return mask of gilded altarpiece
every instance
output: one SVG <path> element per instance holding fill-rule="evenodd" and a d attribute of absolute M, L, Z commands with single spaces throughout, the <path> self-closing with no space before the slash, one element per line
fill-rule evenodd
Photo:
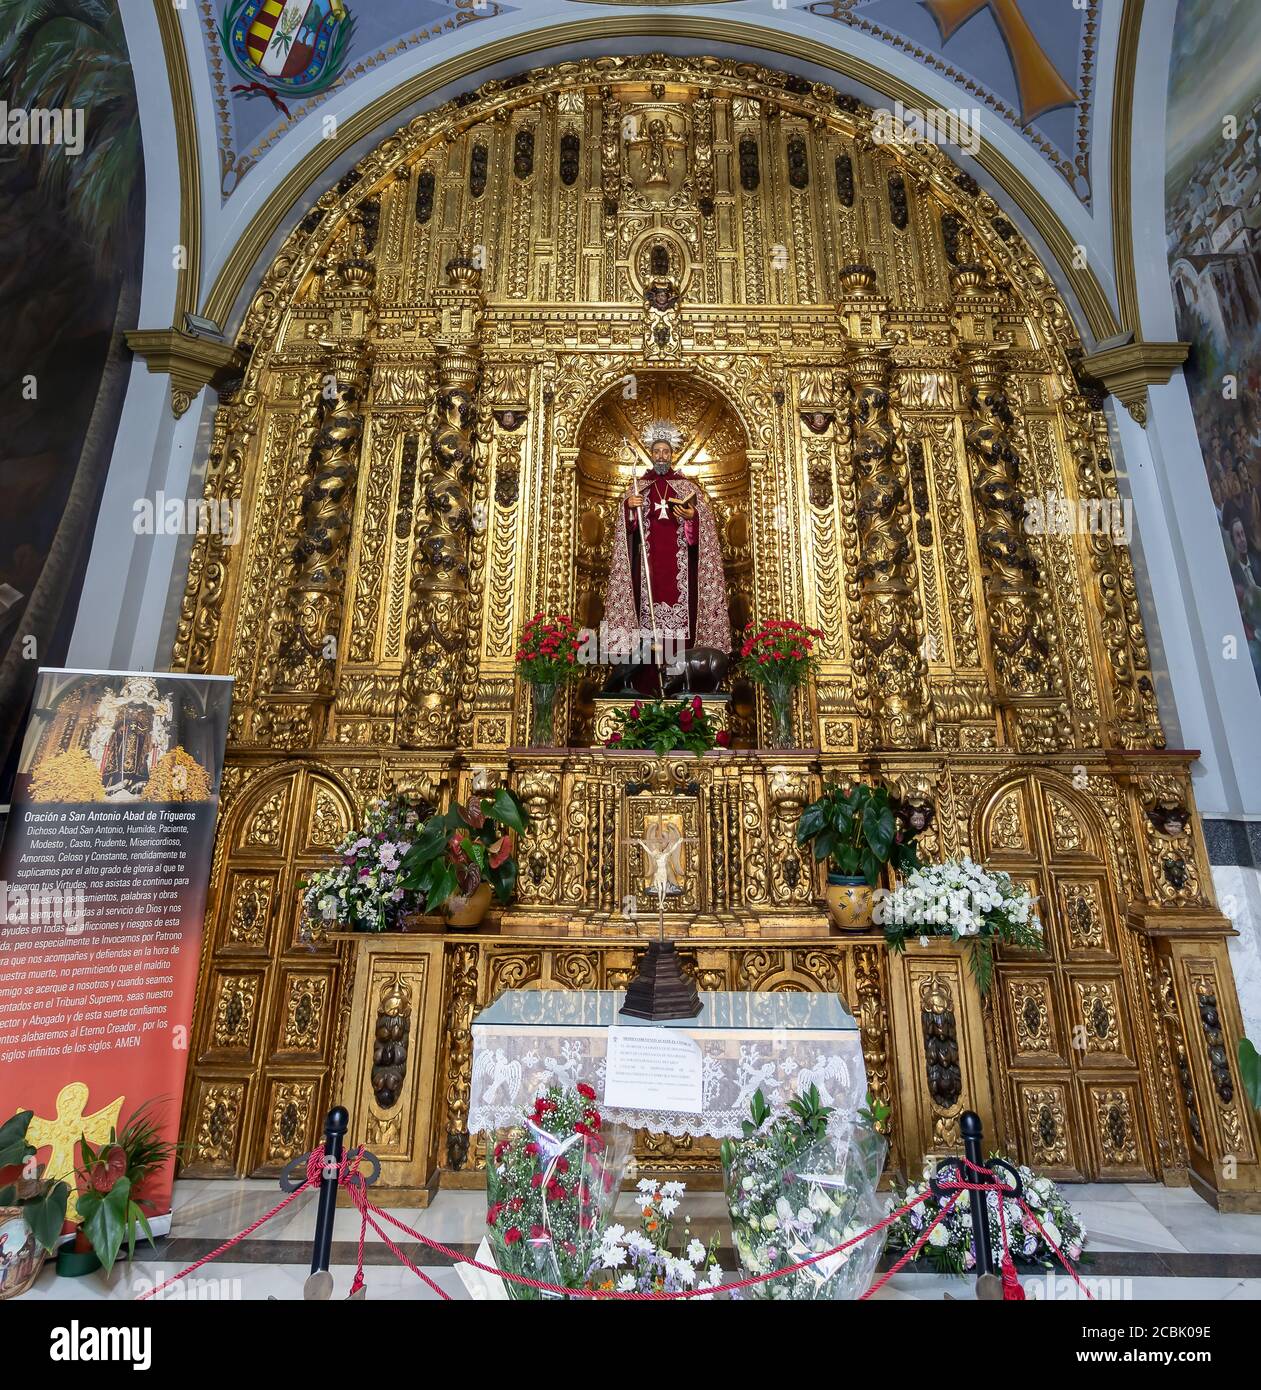
<path fill-rule="evenodd" d="M 264 276 L 238 334 L 249 366 L 216 412 L 206 493 L 241 501 L 247 526 L 238 547 L 202 535 L 191 558 L 173 665 L 234 674 L 236 686 L 187 1108 L 188 1172 L 269 1172 L 313 1144 L 326 1106 L 344 1100 L 396 1186 L 476 1174 L 478 1139 L 467 1132 L 471 1017 L 506 987 L 622 988 L 655 922 L 632 841 L 651 817 L 671 817 L 687 839 L 684 892 L 665 916 L 702 988 L 836 990 L 860 1021 L 873 1092 L 889 1105 L 894 1167 L 955 1146 L 961 1110 L 979 1108 L 996 1145 L 1061 1175 L 1192 1181 L 1224 1205 L 1257 1200 L 1257 1137 L 1232 1068 L 1240 1017 L 1188 779 L 1189 755 L 1164 751 L 1129 552 L 1100 534 L 1028 532 L 1026 498 L 1108 503 L 1118 496 L 1105 416 L 1074 376 L 1075 328 L 1049 277 L 998 203 L 936 148 L 878 143 L 868 108 L 828 87 L 731 60 L 656 57 L 579 61 L 494 81 L 410 122 L 314 201 Z M 567 612 L 599 625 L 617 500 L 644 458 L 638 432 L 663 413 L 683 431 L 681 467 L 707 490 L 717 519 L 734 623 L 788 617 L 823 630 L 821 671 L 794 714 L 801 753 L 759 752 L 768 712 L 738 678 L 726 712 L 737 750 L 663 764 L 598 748 L 595 669 L 566 697 L 563 750 L 530 750 L 530 705 L 513 676 L 516 633 L 535 611 Z M 1003 954 L 984 1003 L 950 947 L 889 956 L 879 935 L 830 933 L 818 868 L 795 847 L 795 818 L 828 777 L 883 776 L 904 804 L 929 810 L 928 853 L 984 856 L 1031 883 L 1044 902 L 1046 951 Z M 475 932 L 311 942 L 299 927 L 298 883 L 382 790 L 405 787 L 435 806 L 501 780 L 513 784 L 532 814 L 517 900 Z M 714 1167 L 713 1151 L 647 1136 L 643 1154 L 680 1172 Z"/>

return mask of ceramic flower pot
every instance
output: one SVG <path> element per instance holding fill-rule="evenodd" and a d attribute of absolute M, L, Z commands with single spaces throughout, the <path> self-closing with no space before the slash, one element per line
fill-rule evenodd
<path fill-rule="evenodd" d="M 0 1208 L 0 1240 L 3 1244 L 3 1256 L 0 1260 L 0 1300 L 18 1297 L 32 1286 L 46 1258 L 45 1250 L 37 1244 L 32 1233 L 27 1229 L 21 1208 Z"/>
<path fill-rule="evenodd" d="M 873 890 L 864 877 L 843 875 L 829 872 L 827 876 L 826 900 L 833 923 L 841 930 L 860 931 L 869 929 L 872 925 L 873 909 Z"/>
<path fill-rule="evenodd" d="M 493 890 L 490 882 L 482 882 L 468 897 L 454 896 L 448 900 L 444 912 L 448 926 L 459 928 L 471 928 L 481 924 L 490 905 Z"/>

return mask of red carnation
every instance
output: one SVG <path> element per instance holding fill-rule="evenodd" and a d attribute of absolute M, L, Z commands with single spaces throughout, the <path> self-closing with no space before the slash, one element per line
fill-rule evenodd
<path fill-rule="evenodd" d="M 602 1120 L 600 1113 L 593 1109 L 589 1109 L 584 1112 L 584 1119 L 593 1129 L 598 1130 L 601 1128 Z"/>
<path fill-rule="evenodd" d="M 561 1174 L 566 1174 L 569 1170 L 569 1162 L 563 1156 L 557 1159 L 555 1166 L 555 1170 Z"/>
<path fill-rule="evenodd" d="M 726 748 L 730 746 L 731 740 L 730 733 L 726 730 L 719 730 L 715 736 L 715 741 L 718 746 Z"/>
<path fill-rule="evenodd" d="M 641 708 L 638 702 L 633 703 L 628 712 L 628 718 L 632 720 L 638 720 L 641 716 Z"/>
<path fill-rule="evenodd" d="M 532 1141 L 526 1144 L 524 1148 L 524 1153 L 531 1155 L 537 1155 L 540 1151 L 539 1146 L 536 1142 Z"/>
<path fill-rule="evenodd" d="M 543 1226 L 535 1224 L 530 1227 L 530 1237 L 534 1240 L 548 1239 L 548 1233 Z"/>
<path fill-rule="evenodd" d="M 620 743 L 622 740 L 622 735 L 618 732 L 614 732 L 606 742 L 606 746 L 611 746 Z"/>
<path fill-rule="evenodd" d="M 531 1178 L 531 1186 L 536 1190 L 542 1186 L 543 1178 L 541 1173 L 536 1172 Z"/>
<path fill-rule="evenodd" d="M 694 721 L 694 717 L 690 709 L 685 708 L 680 711 L 678 722 L 682 730 L 686 731 L 690 730 Z"/>
<path fill-rule="evenodd" d="M 504 1240 L 506 1244 L 511 1245 L 521 1240 L 522 1236 L 520 1229 L 514 1226 L 507 1229 L 504 1233 Z"/>
<path fill-rule="evenodd" d="M 515 1214 L 521 1210 L 524 1204 L 523 1199 L 519 1197 L 513 1197 L 508 1201 L 507 1206 L 509 1211 Z"/>
<path fill-rule="evenodd" d="M 487 1225 L 494 1225 L 497 1221 L 502 1211 L 503 1207 L 503 1203 L 495 1203 L 488 1209 L 486 1219 Z"/>
<path fill-rule="evenodd" d="M 703 703 L 700 696 L 695 696 L 691 703 L 693 712 L 697 715 L 700 715 L 703 711 Z"/>
<path fill-rule="evenodd" d="M 579 1095 L 589 1100 L 596 1100 L 596 1091 L 588 1083 L 578 1083 L 575 1089 Z"/>

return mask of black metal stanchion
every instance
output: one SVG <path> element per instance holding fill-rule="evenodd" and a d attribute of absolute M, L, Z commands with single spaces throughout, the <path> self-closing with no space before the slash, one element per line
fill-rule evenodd
<path fill-rule="evenodd" d="M 337 1106 L 330 1111 L 326 1120 L 323 1170 L 321 1178 L 311 1264 L 311 1276 L 329 1271 L 338 1186 L 338 1175 L 343 1157 L 344 1143 L 350 1117 L 345 1107 Z"/>
<path fill-rule="evenodd" d="M 987 1194 L 973 1189 L 968 1192 L 976 1250 L 976 1276 L 978 1280 L 987 1275 L 995 1275 L 990 1237 Z M 984 1166 L 981 1119 L 975 1112 L 965 1111 L 960 1119 L 960 1132 L 968 1166 L 963 1174 L 965 1180 L 974 1184 L 983 1181 L 980 1169 Z"/>
<path fill-rule="evenodd" d="M 986 1163 L 984 1157 L 982 1123 L 976 1112 L 966 1111 L 960 1116 L 960 1132 L 963 1142 L 965 1162 L 954 1158 L 942 1159 L 930 1181 L 930 1189 L 939 1200 L 958 1190 L 957 1183 L 980 1184 L 987 1180 L 982 1168 L 994 1171 L 993 1181 L 1000 1183 L 1005 1194 L 1020 1197 L 1023 1187 L 1018 1171 L 1004 1160 L 995 1158 Z M 976 1297 L 980 1300 L 1001 1300 L 1003 1296 L 1001 1273 L 995 1267 L 990 1234 L 988 1192 L 968 1189 L 975 1252 Z M 999 1172 L 1009 1175 L 1010 1184 L 1003 1182 Z M 1006 1201 L 1006 1195 L 1000 1195 L 999 1200 Z"/>

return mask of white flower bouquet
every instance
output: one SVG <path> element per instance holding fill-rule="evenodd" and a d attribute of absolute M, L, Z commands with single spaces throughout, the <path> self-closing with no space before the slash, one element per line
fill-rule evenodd
<path fill-rule="evenodd" d="M 1033 909 L 1037 900 L 1025 889 L 1015 884 L 1007 872 L 987 870 L 967 857 L 923 866 L 909 873 L 892 891 L 877 894 L 872 919 L 882 927 L 891 951 L 905 951 L 907 939 L 943 936 L 968 942 L 970 967 L 982 995 L 988 992 L 992 976 L 992 951 L 995 942 L 1038 949 L 1043 945 L 1041 924 Z"/>
<path fill-rule="evenodd" d="M 622 1292 L 674 1293 L 718 1286 L 723 1282 L 723 1273 L 716 1259 L 717 1234 L 708 1246 L 692 1234 L 685 1215 L 681 1219 L 680 1254 L 673 1253 L 670 1248 L 675 1226 L 680 1223 L 680 1209 L 685 1197 L 685 1184 L 676 1180 L 660 1184 L 651 1179 L 641 1179 L 635 1194 L 640 1213 L 639 1230 L 628 1230 L 621 1223 L 604 1227 L 597 1257 L 589 1277 L 589 1288 Z M 698 1301 L 710 1301 L 713 1295 L 697 1294 Z"/>
<path fill-rule="evenodd" d="M 743 1139 L 724 1141 L 722 1149 L 726 1192 L 735 1248 L 745 1275 L 757 1275 L 785 1269 L 835 1249 L 870 1228 L 885 1214 L 876 1190 L 885 1157 L 886 1140 L 865 1124 L 829 1122 L 830 1111 L 820 1104 L 817 1089 L 813 1086 L 790 1104 L 789 1113 L 773 1118 L 760 1091 L 755 1095 Z M 796 1271 L 751 1286 L 743 1294 L 750 1298 L 780 1300 L 854 1300 L 868 1290 L 884 1245 L 883 1232 L 879 1232 Z"/>
<path fill-rule="evenodd" d="M 362 829 L 348 834 L 335 850 L 339 862 L 332 867 L 312 873 L 302 885 L 305 931 L 334 928 L 379 932 L 395 928 L 402 914 L 417 910 L 417 893 L 404 888 L 399 881 L 403 859 L 421 827 L 421 814 L 415 802 L 401 795 L 370 802 Z"/>
<path fill-rule="evenodd" d="M 1083 1223 L 1053 1182 L 1022 1165 L 1017 1167 L 1024 1189 L 1024 1200 L 1045 1233 L 1074 1268 L 1080 1260 L 1088 1237 Z M 936 1226 L 920 1253 L 938 1272 L 961 1275 L 976 1267 L 976 1246 L 968 1196 L 964 1191 L 950 1214 Z M 1017 1265 L 1061 1268 L 1059 1261 L 1033 1219 L 1025 1214 L 1014 1197 L 1003 1198 L 1010 1254 Z M 915 1244 L 949 1196 L 934 1198 L 926 1180 L 892 1196 L 890 1209 L 908 1204 L 927 1193 L 927 1199 L 888 1227 L 889 1254 L 901 1254 Z M 986 1196 L 992 1262 L 997 1268 L 1001 1255 L 1001 1233 L 997 1193 L 987 1192 Z"/>

